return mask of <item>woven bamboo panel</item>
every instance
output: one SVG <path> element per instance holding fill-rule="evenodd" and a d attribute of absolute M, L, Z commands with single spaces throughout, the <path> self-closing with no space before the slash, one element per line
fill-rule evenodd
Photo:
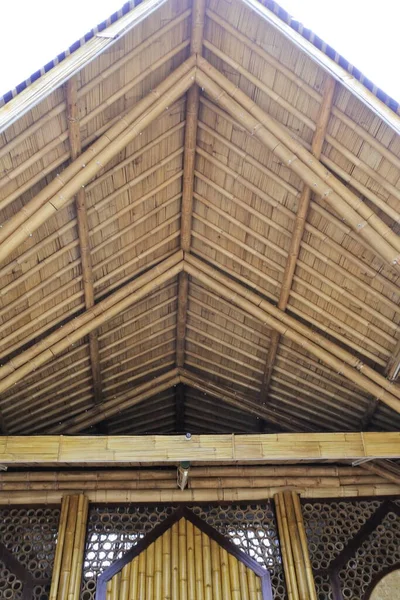
<path fill-rule="evenodd" d="M 389 513 L 382 522 L 369 537 L 365 540 L 345 566 L 339 573 L 343 597 L 344 599 L 361 600 L 365 597 L 365 593 L 368 587 L 377 576 L 386 569 L 393 567 L 400 562 L 400 519 L 395 513 Z"/>
<path fill-rule="evenodd" d="M 382 503 L 378 500 L 372 501 L 349 501 L 324 503 L 316 502 L 302 504 L 303 515 L 308 541 L 309 552 L 313 570 L 317 571 L 329 568 L 330 563 L 340 554 L 349 542 Z"/>

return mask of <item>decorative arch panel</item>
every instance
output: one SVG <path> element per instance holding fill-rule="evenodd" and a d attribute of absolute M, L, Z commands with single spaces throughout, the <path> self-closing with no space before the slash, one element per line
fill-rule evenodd
<path fill-rule="evenodd" d="M 206 523 L 187 509 L 179 509 L 172 515 L 138 542 L 138 544 L 109 567 L 99 578 L 96 596 L 96 600 L 127 600 L 132 598 L 158 600 L 169 598 L 173 600 L 272 600 L 272 591 L 269 572 Z"/>

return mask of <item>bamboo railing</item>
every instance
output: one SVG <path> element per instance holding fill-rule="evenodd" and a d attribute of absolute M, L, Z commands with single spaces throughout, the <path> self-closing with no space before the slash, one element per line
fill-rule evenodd
<path fill-rule="evenodd" d="M 289 600 L 317 600 L 317 598 L 310 560 L 308 552 L 306 535 L 302 516 L 299 496 L 294 492 L 287 491 L 279 493 L 274 496 L 282 556 L 288 595 Z"/>
<path fill-rule="evenodd" d="M 88 512 L 88 498 L 84 495 L 63 496 L 62 502 L 60 522 L 58 536 L 52 580 L 49 600 L 79 600 L 86 528 Z"/>

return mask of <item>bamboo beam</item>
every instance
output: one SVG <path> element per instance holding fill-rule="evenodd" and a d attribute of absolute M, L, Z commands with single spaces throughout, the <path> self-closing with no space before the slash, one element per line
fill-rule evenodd
<path fill-rule="evenodd" d="M 195 84 L 189 90 L 187 94 L 184 157 L 183 182 L 181 212 L 181 250 L 190 251 L 191 237 L 193 202 L 195 160 L 200 91 L 199 87 Z M 188 301 L 188 278 L 186 273 L 182 272 L 179 278 L 177 336 L 176 359 L 177 367 L 183 367 L 185 360 L 185 337 Z M 204 23 L 206 0 L 194 0 L 192 14 L 191 47 L 191 55 L 202 54 Z"/>
<path fill-rule="evenodd" d="M 326 338 L 277 308 L 257 294 L 245 288 L 200 260 L 190 255 L 185 255 L 184 268 L 192 277 L 201 281 L 204 285 L 241 308 L 245 310 L 265 324 L 277 331 L 302 347 L 335 371 L 341 373 L 350 381 L 377 398 L 398 412 L 400 412 L 400 389 L 392 384 L 384 377 L 363 363 L 359 359 Z"/>
<path fill-rule="evenodd" d="M 189 439 L 182 435 L 162 436 L 152 435 L 146 436 L 146 449 L 144 450 L 142 436 L 58 436 L 54 435 L 38 436 L 0 436 L 0 464 L 10 467 L 34 465 L 47 467 L 53 465 L 61 466 L 120 465 L 176 465 L 184 459 L 192 462 L 194 467 L 200 463 L 208 465 L 222 464 L 261 464 L 272 461 L 300 461 L 316 462 L 329 460 L 342 461 L 354 461 L 362 459 L 400 459 L 400 432 L 358 432 L 354 433 L 307 433 L 219 435 L 194 435 Z"/>
<path fill-rule="evenodd" d="M 94 297 L 93 276 L 91 255 L 89 233 L 89 229 L 85 189 L 81 188 L 77 193 L 75 200 L 76 208 L 78 235 L 82 269 L 82 279 L 86 309 L 90 309 L 95 303 Z M 67 81 L 65 94 L 66 99 L 68 130 L 72 161 L 76 160 L 82 151 L 78 106 L 77 83 L 76 76 Z M 97 331 L 93 331 L 88 335 L 91 370 L 93 384 L 94 400 L 95 403 L 100 403 L 102 398 L 102 391 L 98 336 Z"/>
<path fill-rule="evenodd" d="M 290 245 L 279 298 L 277 307 L 284 312 L 288 304 L 294 276 L 303 236 L 310 206 L 311 194 L 311 188 L 305 184 L 298 205 L 297 213 L 294 224 Z M 333 98 L 335 89 L 335 80 L 329 76 L 326 81 L 320 110 L 316 125 L 316 129 L 312 140 L 311 153 L 318 159 L 320 158 L 333 102 Z M 260 397 L 261 402 L 267 401 L 271 379 L 279 346 L 280 334 L 275 329 L 271 336 L 265 368 L 262 387 Z"/>
<path fill-rule="evenodd" d="M 0 261 L 2 261 L 51 216 L 71 201 L 75 194 L 95 176 L 114 156 L 134 139 L 153 121 L 158 117 L 174 102 L 184 94 L 194 84 L 195 70 L 195 58 L 191 57 L 181 65 L 147 96 L 141 100 L 123 117 L 67 167 L 30 201 L 4 225 L 0 233 Z"/>
<path fill-rule="evenodd" d="M 51 587 L 49 598 L 51 600 L 79 600 L 83 561 L 84 547 L 88 510 L 88 497 L 84 495 L 72 495 L 62 497 L 62 502 L 61 515 Z"/>
<path fill-rule="evenodd" d="M 147 482 L 152 481 L 155 487 L 158 480 L 172 480 L 176 483 L 176 469 L 137 469 L 115 468 L 111 470 L 104 469 L 65 471 L 61 470 L 57 471 L 12 471 L 0 473 L 0 485 L 23 484 L 27 486 L 33 483 L 38 484 L 66 485 L 72 482 L 76 485 L 80 482 L 97 484 L 100 490 L 103 483 L 114 482 L 115 488 L 124 485 L 117 482 Z M 249 478 L 304 477 L 308 478 L 353 479 L 353 483 L 358 483 L 365 475 L 365 470 L 361 467 L 326 465 L 312 465 L 308 464 L 300 465 L 285 464 L 283 465 L 249 466 L 223 466 L 193 467 L 190 471 L 190 479 L 199 478 L 209 478 L 233 477 L 237 479 Z M 391 464 L 386 461 L 381 461 L 385 464 Z"/>
<path fill-rule="evenodd" d="M 127 309 L 131 305 L 149 294 L 163 284 L 178 275 L 182 268 L 182 253 L 179 251 L 163 261 L 148 271 L 109 296 L 63 326 L 27 350 L 17 356 L 0 368 L 0 392 L 4 391 L 23 377 L 65 350 L 73 343 L 77 341 L 116 315 Z"/>
<path fill-rule="evenodd" d="M 163 504 L 211 502 L 242 502 L 263 501 L 268 498 L 272 498 L 278 493 L 282 492 L 282 488 L 273 488 L 186 489 L 185 490 L 169 489 L 135 490 L 118 489 L 110 490 L 88 490 L 85 494 L 91 503 L 159 503 Z M 400 496 L 400 486 L 387 484 L 376 485 L 358 485 L 342 487 L 324 488 L 315 487 L 297 489 L 302 498 L 318 499 L 325 498 L 341 498 L 393 496 Z M 58 504 L 66 493 L 62 490 L 50 491 L 32 491 L 0 492 L 0 505 Z"/>
<path fill-rule="evenodd" d="M 279 160 L 294 171 L 315 193 L 331 204 L 337 214 L 348 223 L 355 232 L 360 234 L 388 264 L 398 269 L 400 241 L 396 235 L 381 219 L 347 188 L 303 147 L 290 136 L 281 125 L 275 122 L 240 90 L 207 62 L 203 57 L 197 57 L 198 68 L 195 79 L 215 101 L 264 143 L 269 150 L 278 156 Z"/>
<path fill-rule="evenodd" d="M 307 542 L 298 494 L 288 491 L 278 493 L 274 497 L 277 516 L 278 528 L 282 552 L 283 563 L 288 595 L 288 599 L 299 600 L 317 600 L 315 585 L 312 572 L 311 563 L 308 552 Z"/>

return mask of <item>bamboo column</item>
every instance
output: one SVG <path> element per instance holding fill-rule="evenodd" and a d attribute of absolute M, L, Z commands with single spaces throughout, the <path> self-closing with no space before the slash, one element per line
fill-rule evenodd
<path fill-rule="evenodd" d="M 85 188 L 81 187 L 78 192 L 75 199 L 80 252 L 82 269 L 82 279 L 86 310 L 95 305 L 94 294 L 94 282 L 90 249 L 89 228 Z M 71 161 L 76 160 L 81 153 L 82 147 L 79 120 L 78 105 L 77 78 L 73 77 L 67 82 L 66 89 L 66 99 L 69 141 L 71 150 Z M 94 400 L 96 404 L 100 403 L 102 398 L 102 387 L 100 367 L 99 348 L 97 329 L 88 334 L 91 371 L 93 384 Z"/>
<path fill-rule="evenodd" d="M 86 529 L 88 510 L 88 498 L 84 495 L 73 495 L 71 496 L 65 496 L 62 501 L 61 515 L 58 536 L 54 566 L 49 600 L 79 600 L 83 561 Z"/>
<path fill-rule="evenodd" d="M 181 215 L 181 250 L 190 251 L 193 202 L 195 160 L 200 89 L 195 83 L 188 91 L 186 105 L 186 115 L 183 181 Z M 185 361 L 185 340 L 188 298 L 188 275 L 182 271 L 179 277 L 178 306 L 177 329 L 176 360 L 177 367 L 183 366 Z M 191 50 L 192 55 L 201 55 L 202 51 L 206 0 L 194 0 L 192 13 Z"/>
<path fill-rule="evenodd" d="M 274 497 L 277 516 L 279 536 L 287 588 L 289 600 L 317 600 L 316 592 L 308 550 L 304 524 L 302 516 L 299 496 L 294 492 L 286 491 L 276 494 Z"/>
<path fill-rule="evenodd" d="M 311 195 L 311 189 L 308 185 L 304 185 L 302 193 L 299 202 L 292 236 L 278 303 L 278 309 L 285 311 L 289 300 L 291 290 L 298 257 L 305 228 L 310 205 Z M 324 92 L 316 127 L 312 142 L 311 152 L 318 160 L 320 157 L 332 106 L 335 87 L 335 81 L 331 76 L 326 81 Z M 270 383 L 276 356 L 278 351 L 280 335 L 275 329 L 272 333 L 265 368 L 262 388 L 260 398 L 262 402 L 266 401 L 268 396 Z"/>
<path fill-rule="evenodd" d="M 393 267 L 399 268 L 400 257 L 399 253 L 400 243 L 398 239 L 385 223 L 354 194 L 343 185 L 326 168 L 298 143 L 278 124 L 265 113 L 247 96 L 213 67 L 203 57 L 197 57 L 197 63 L 199 68 L 196 73 L 196 80 L 207 93 L 242 125 L 256 136 L 272 152 L 320 196 L 332 206 L 337 214 L 348 223 L 351 228 L 368 242 L 377 254 Z"/>

